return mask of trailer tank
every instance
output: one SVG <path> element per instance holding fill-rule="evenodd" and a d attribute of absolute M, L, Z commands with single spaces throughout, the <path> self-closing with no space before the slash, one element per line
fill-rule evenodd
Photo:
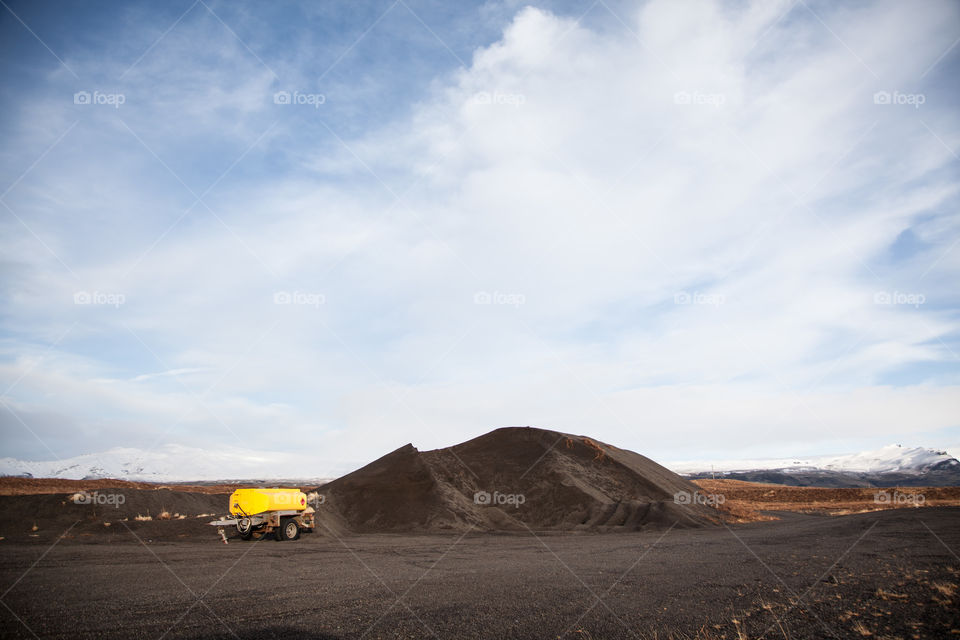
<path fill-rule="evenodd" d="M 235 490 L 230 497 L 230 511 L 231 515 L 249 516 L 272 511 L 302 511 L 306 509 L 307 505 L 306 495 L 298 489 L 268 488 L 245 488 Z"/>

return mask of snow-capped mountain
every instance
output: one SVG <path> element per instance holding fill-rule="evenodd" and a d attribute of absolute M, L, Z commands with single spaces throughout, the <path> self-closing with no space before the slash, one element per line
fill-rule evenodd
<path fill-rule="evenodd" d="M 165 445 L 152 450 L 129 448 L 114 448 L 101 453 L 87 454 L 55 461 L 26 461 L 9 458 L 0 458 L 0 475 L 69 479 L 114 478 L 136 481 L 159 482 L 271 479 L 330 479 L 352 469 L 350 465 L 345 470 L 342 463 L 334 465 L 310 455 L 233 449 L 206 450 L 175 445 Z"/>
<path fill-rule="evenodd" d="M 694 473 L 714 471 L 720 472 L 770 470 L 795 471 L 809 471 L 822 470 L 869 473 L 886 473 L 890 472 L 921 473 L 941 464 L 960 464 L 958 460 L 946 451 L 920 447 L 905 448 L 900 445 L 889 445 L 876 450 L 852 454 L 798 458 L 752 459 L 681 462 L 667 463 L 668 467 L 678 473 Z"/>
<path fill-rule="evenodd" d="M 879 449 L 852 454 L 793 458 L 667 462 L 667 467 L 679 473 L 696 477 L 708 476 L 712 474 L 738 479 L 800 485 L 831 486 L 888 486 L 897 484 L 922 485 L 947 485 L 960 484 L 960 462 L 949 451 L 918 447 L 909 448 L 898 445 L 889 445 Z"/>

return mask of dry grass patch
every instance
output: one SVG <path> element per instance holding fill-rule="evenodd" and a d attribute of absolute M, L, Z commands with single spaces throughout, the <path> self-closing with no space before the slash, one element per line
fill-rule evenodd
<path fill-rule="evenodd" d="M 853 630 L 861 636 L 866 637 L 874 635 L 861 621 L 857 621 L 853 626 Z"/>

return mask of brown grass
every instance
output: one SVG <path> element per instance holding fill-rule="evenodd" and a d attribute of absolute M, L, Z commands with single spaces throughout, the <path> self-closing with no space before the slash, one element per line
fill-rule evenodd
<path fill-rule="evenodd" d="M 200 485 L 160 484 L 112 479 L 88 480 L 75 480 L 32 478 L 0 477 L 0 495 L 5 496 L 18 495 L 61 494 L 77 494 L 109 489 L 137 489 L 146 490 L 167 489 L 194 493 L 217 494 L 230 493 L 234 490 L 249 485 L 233 484 Z"/>
<path fill-rule="evenodd" d="M 893 592 L 887 591 L 879 587 L 876 592 L 876 596 L 882 600 L 904 600 L 909 597 L 905 594 L 901 594 Z"/>
<path fill-rule="evenodd" d="M 909 596 L 906 594 L 898 593 L 890 591 L 881 588 L 877 588 L 876 595 L 879 599 L 886 601 L 895 600 L 907 600 Z"/>
<path fill-rule="evenodd" d="M 838 488 L 794 487 L 726 479 L 701 479 L 692 481 L 707 493 L 723 495 L 725 500 L 719 509 L 738 521 L 771 519 L 760 512 L 781 511 L 793 511 L 840 515 L 898 508 L 918 508 L 906 503 L 876 502 L 875 497 L 878 492 L 909 494 L 920 494 L 925 497 L 922 507 L 937 506 L 960 506 L 960 487 L 860 488 Z"/>
<path fill-rule="evenodd" d="M 853 628 L 859 635 L 865 637 L 873 635 L 871 631 L 860 621 L 858 621 L 854 624 Z"/>

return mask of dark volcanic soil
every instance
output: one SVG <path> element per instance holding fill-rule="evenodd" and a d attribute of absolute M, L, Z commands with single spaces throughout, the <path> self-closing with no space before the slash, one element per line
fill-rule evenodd
<path fill-rule="evenodd" d="M 777 504 L 835 506 L 823 492 L 856 491 L 732 485 L 726 480 L 699 487 L 640 455 L 583 437 L 534 429 L 502 429 L 451 448 L 422 452 L 408 445 L 320 489 L 327 501 L 318 509 L 318 530 L 295 541 L 241 541 L 232 530 L 226 546 L 206 523 L 226 510 L 229 487 L 169 488 L 100 481 L 86 488 L 87 503 L 68 493 L 44 493 L 40 490 L 77 491 L 77 485 L 16 480 L 0 500 L 0 638 L 484 638 L 679 639 L 683 638 L 960 638 L 960 507 L 933 506 L 839 516 L 782 512 L 778 521 L 730 525 L 730 517 L 704 505 L 675 503 L 675 494 L 731 492 L 730 504 L 742 493 L 744 512 Z"/>
<path fill-rule="evenodd" d="M 960 508 L 925 508 L 834 517 L 785 513 L 778 522 L 600 535 L 525 531 L 517 534 L 375 535 L 335 536 L 325 530 L 292 542 L 217 542 L 214 533 L 153 541 L 140 526 L 179 527 L 177 521 L 116 524 L 116 537 L 69 534 L 54 546 L 38 540 L 0 542 L 0 638 L 442 638 L 467 639 L 586 638 L 790 638 L 948 638 L 960 633 L 960 557 Z"/>
<path fill-rule="evenodd" d="M 326 496 L 325 508 L 341 515 L 347 527 L 357 532 L 466 530 L 470 528 L 491 531 L 523 531 L 528 527 L 540 530 L 637 530 L 669 526 L 692 527 L 718 523 L 716 511 L 704 505 L 676 503 L 674 497 L 679 491 L 691 496 L 699 490 L 694 484 L 643 456 L 585 437 L 533 428 L 502 428 L 454 447 L 422 452 L 409 444 L 356 471 L 317 489 Z"/>
<path fill-rule="evenodd" d="M 91 536 L 111 538 L 127 536 L 121 525 L 146 531 L 148 536 L 155 529 L 171 537 L 208 533 L 214 529 L 204 524 L 226 511 L 229 494 L 211 494 L 160 489 L 132 489 L 121 486 L 76 494 L 57 494 L 0 496 L 0 535 L 6 542 L 35 540 L 42 543 L 51 543 L 71 525 L 71 534 L 81 540 Z M 76 503 L 78 494 L 90 502 Z"/>

